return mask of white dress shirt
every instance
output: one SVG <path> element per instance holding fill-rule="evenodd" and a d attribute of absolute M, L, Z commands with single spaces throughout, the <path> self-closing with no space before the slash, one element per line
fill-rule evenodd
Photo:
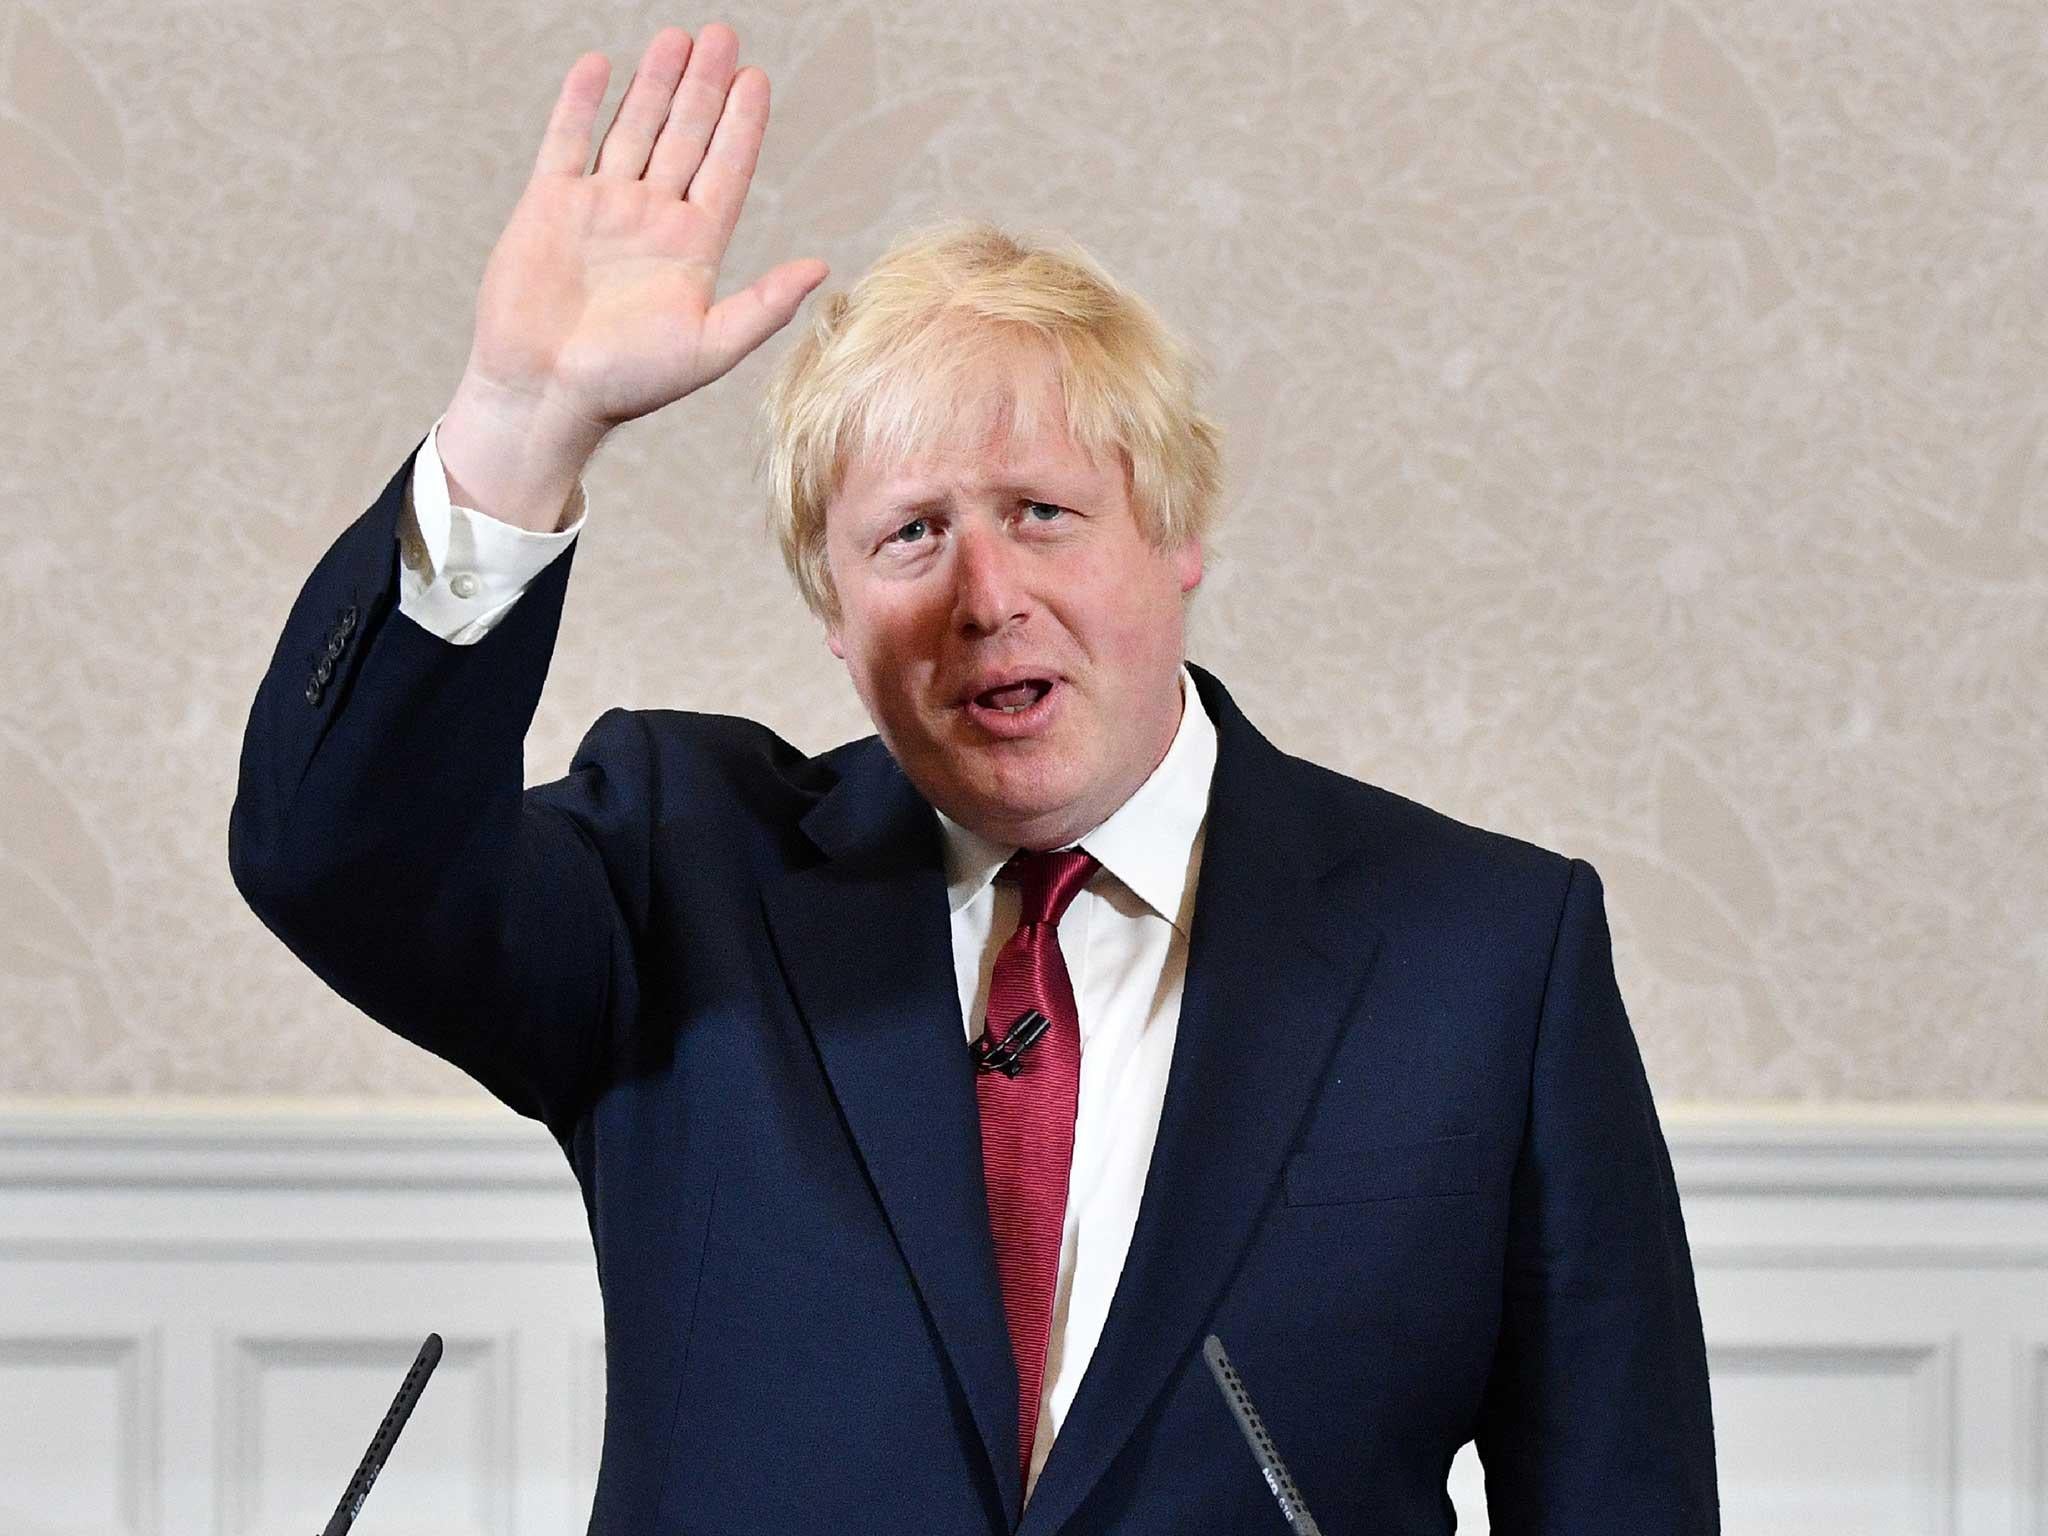
<path fill-rule="evenodd" d="M 1082 1045 L 1075 1134 L 1051 1332 L 1026 1493 L 1034 1486 L 1099 1338 L 1126 1257 L 1152 1154 L 1177 1031 L 1208 799 L 1217 751 L 1216 732 L 1184 667 L 1181 722 L 1165 756 L 1138 790 L 1104 822 L 1077 842 L 1101 864 L 1064 914 L 1057 936 L 1075 991 Z M 588 512 L 581 482 L 565 507 L 561 532 L 535 534 L 451 502 L 436 444 L 439 421 L 418 454 L 407 508 L 400 522 L 400 611 L 423 628 L 456 644 L 474 644 L 499 622 L 526 587 L 578 534 Z M 995 954 L 1018 926 L 1019 893 L 994 877 L 1016 849 L 989 842 L 941 813 L 956 980 L 968 1039 L 980 1034 Z"/>

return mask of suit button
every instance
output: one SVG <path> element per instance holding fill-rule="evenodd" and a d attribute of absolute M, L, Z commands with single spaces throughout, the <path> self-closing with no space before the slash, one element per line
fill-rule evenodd
<path fill-rule="evenodd" d="M 326 657 L 331 660 L 339 657 L 345 646 L 345 640 L 341 632 L 337 631 L 330 634 L 326 649 Z"/>
<path fill-rule="evenodd" d="M 318 684 L 324 685 L 332 676 L 333 665 L 330 659 L 323 657 L 314 670 L 313 679 Z"/>
<path fill-rule="evenodd" d="M 321 696 L 321 684 L 315 680 L 309 680 L 304 693 L 305 698 L 309 705 L 317 705 Z"/>
<path fill-rule="evenodd" d="M 351 632 L 357 623 L 357 608 L 352 604 L 345 607 L 340 613 L 338 619 L 340 632 L 345 636 Z"/>

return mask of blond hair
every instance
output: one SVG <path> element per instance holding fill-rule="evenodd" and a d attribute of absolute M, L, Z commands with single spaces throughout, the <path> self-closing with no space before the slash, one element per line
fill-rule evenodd
<path fill-rule="evenodd" d="M 756 467 L 770 483 L 770 525 L 806 605 L 828 624 L 839 617 L 826 551 L 825 511 L 850 463 L 895 463 L 930 453 L 944 440 L 983 442 L 989 433 L 1034 432 L 1031 400 L 1016 398 L 1014 364 L 1020 352 L 1040 351 L 1056 368 L 1068 435 L 1084 452 L 1103 460 L 1123 459 L 1137 524 L 1154 547 L 1173 551 L 1207 535 L 1221 491 L 1220 427 L 1196 409 L 1194 394 L 1204 367 L 1140 297 L 1126 290 L 1072 240 L 1030 243 L 980 220 L 953 220 L 906 233 L 847 292 L 828 295 L 812 307 L 809 326 L 769 380 L 756 427 L 766 438 Z"/>

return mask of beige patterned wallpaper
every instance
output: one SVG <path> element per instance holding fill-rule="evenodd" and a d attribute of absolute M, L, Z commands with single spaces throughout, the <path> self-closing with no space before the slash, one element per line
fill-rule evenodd
<path fill-rule="evenodd" d="M 1444 0 L 1444 4 L 786 0 L 720 12 L 775 83 L 774 121 L 729 276 L 817 254 L 845 285 L 906 225 L 957 212 L 1073 235 L 1152 300 L 1210 359 L 1231 477 L 1225 526 L 1195 612 L 1193 648 L 1279 743 L 1470 819 L 1593 859 L 1607 879 L 1623 983 L 1655 1085 L 1666 1100 L 2048 1101 L 2048 13 L 2038 0 Z M 613 57 L 612 102 L 656 27 L 713 17 L 500 0 L 326 5 L 20 0 L 0 12 L 0 198 L 6 450 L 0 457 L 0 1094 L 61 1096 L 473 1094 L 451 1070 L 382 1034 L 305 974 L 241 904 L 226 871 L 225 824 L 249 699 L 302 575 L 432 424 L 465 360 L 475 287 L 568 63 L 591 47 Z M 593 509 L 528 770 L 552 778 L 594 715 L 614 702 L 750 712 L 815 748 L 866 729 L 855 699 L 773 559 L 743 438 L 777 339 L 713 388 L 614 437 L 591 470 Z"/>

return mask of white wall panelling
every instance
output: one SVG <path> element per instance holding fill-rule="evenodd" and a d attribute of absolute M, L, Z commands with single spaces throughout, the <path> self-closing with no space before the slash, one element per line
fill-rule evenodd
<path fill-rule="evenodd" d="M 42 1328 L 35 1318 L 10 1307 L 0 1340 L 0 1491 L 0 1510 L 15 1521 L 15 1505 L 45 1526 L 124 1533 L 149 1533 L 158 1530 L 157 1413 L 160 1397 L 155 1330 L 131 1332 Z"/>
<path fill-rule="evenodd" d="M 0 1114 L 0 1529 L 8 1536 L 239 1536 L 320 1528 L 425 1333 L 442 1332 L 448 1352 L 362 1517 L 365 1535 L 575 1531 L 586 1520 L 603 1414 L 602 1324 L 581 1207 L 561 1156 L 542 1130 L 504 1115 L 443 1109 L 178 1111 L 25 1107 Z M 2048 1113 L 1816 1113 L 1803 1118 L 1680 1107 L 1665 1122 L 1683 1194 L 1712 1360 L 1725 1530 L 1733 1536 L 2048 1536 Z M 1468 1448 L 1452 1472 L 1461 1530 L 1484 1530 L 1481 1473 Z"/>

